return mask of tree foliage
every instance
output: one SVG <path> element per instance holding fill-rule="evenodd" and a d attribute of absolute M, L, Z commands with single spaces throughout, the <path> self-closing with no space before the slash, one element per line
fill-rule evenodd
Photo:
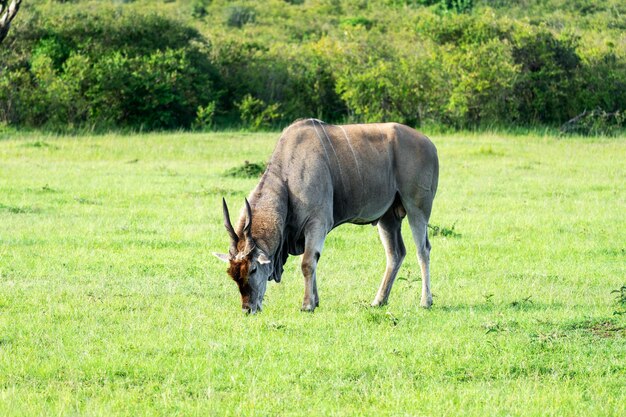
<path fill-rule="evenodd" d="M 140 127 L 148 129 L 187 127 L 194 121 L 199 106 L 205 106 L 219 96 L 212 81 L 215 71 L 207 50 L 211 47 L 197 31 L 176 21 L 155 14 L 117 13 L 113 9 L 110 14 L 75 11 L 50 20 L 39 15 L 17 30 L 20 42 L 13 51 L 0 51 L 6 71 L 0 74 L 0 118 L 17 125 L 53 127 L 67 125 L 78 126 L 87 124 L 108 127 Z"/>
<path fill-rule="evenodd" d="M 50 127 L 85 126 L 157 129 L 238 125 L 259 129 L 285 124 L 296 118 L 315 117 L 330 121 L 397 121 L 412 125 L 439 124 L 460 128 L 487 125 L 560 125 L 586 110 L 597 109 L 609 113 L 626 110 L 626 45 L 623 41 L 626 6 L 613 0 L 603 3 L 582 0 L 565 4 L 564 0 L 489 1 L 382 0 L 376 3 L 359 0 L 255 1 L 206 0 L 165 2 L 138 0 L 109 5 L 91 1 L 55 2 L 33 0 L 13 29 L 11 48 L 0 49 L 0 122 L 18 126 Z"/>

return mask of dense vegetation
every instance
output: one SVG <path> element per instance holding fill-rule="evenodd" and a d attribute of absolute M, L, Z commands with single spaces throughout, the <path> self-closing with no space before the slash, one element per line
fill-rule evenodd
<path fill-rule="evenodd" d="M 90 1 L 40 1 L 26 2 L 0 52 L 0 123 L 21 127 L 67 128 L 74 127 L 153 129 L 242 125 L 253 129 L 281 125 L 299 117 L 317 117 L 330 121 L 400 121 L 411 125 L 438 124 L 457 128 L 491 125 L 559 125 L 586 110 L 581 133 L 623 125 L 626 106 L 626 3 L 620 1 L 510 0 L 489 1 L 469 0 L 305 0 L 229 1 L 225 0 L 96 2 Z"/>

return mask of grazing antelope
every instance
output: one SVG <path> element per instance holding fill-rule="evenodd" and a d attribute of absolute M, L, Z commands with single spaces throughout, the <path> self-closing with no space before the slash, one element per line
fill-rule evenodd
<path fill-rule="evenodd" d="M 233 228 L 225 199 L 223 203 L 224 224 L 230 237 L 229 254 L 214 254 L 229 264 L 228 273 L 239 287 L 244 312 L 253 313 L 261 309 L 268 280 L 280 281 L 284 265 L 289 255 L 302 255 L 301 269 L 304 276 L 304 290 L 303 311 L 313 311 L 319 304 L 316 277 L 316 270 L 327 234 L 334 228 L 344 223 L 377 225 L 381 241 L 386 251 L 387 265 L 381 284 L 371 305 L 380 306 L 387 302 L 394 280 L 406 253 L 401 234 L 402 218 L 407 217 L 417 249 L 422 278 L 421 307 L 429 308 L 432 304 L 429 267 L 430 245 L 427 234 L 427 226 L 438 183 L 438 160 L 436 148 L 426 136 L 406 126 L 394 123 L 374 124 L 331 125 L 315 119 L 298 120 L 283 131 L 264 174 L 259 183 L 246 200 L 237 225 Z"/>

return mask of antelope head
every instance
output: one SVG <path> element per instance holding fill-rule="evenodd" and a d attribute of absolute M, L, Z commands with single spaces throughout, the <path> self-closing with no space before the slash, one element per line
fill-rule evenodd
<path fill-rule="evenodd" d="M 245 199 L 245 212 L 241 215 L 246 217 L 244 226 L 240 235 L 235 232 L 231 222 L 226 201 L 223 198 L 223 210 L 224 224 L 230 238 L 230 245 L 228 254 L 213 253 L 216 257 L 229 264 L 227 271 L 228 275 L 234 280 L 238 287 L 241 295 L 242 309 L 245 313 L 254 313 L 262 309 L 262 303 L 268 280 L 272 272 L 272 266 L 269 257 L 256 245 L 252 235 L 252 212 L 249 202 Z"/>

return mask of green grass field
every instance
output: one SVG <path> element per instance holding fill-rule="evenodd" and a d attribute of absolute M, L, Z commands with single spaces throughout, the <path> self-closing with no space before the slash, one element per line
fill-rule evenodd
<path fill-rule="evenodd" d="M 440 154 L 441 176 L 431 222 L 433 309 L 419 309 L 419 270 L 407 223 L 403 227 L 408 254 L 386 308 L 370 308 L 386 262 L 375 227 L 345 225 L 330 233 L 318 270 L 321 304 L 313 315 L 299 312 L 304 288 L 297 256 L 288 260 L 281 284 L 270 283 L 261 315 L 242 316 L 238 290 L 211 251 L 226 252 L 228 239 L 222 223 L 221 196 L 237 211 L 257 180 L 229 178 L 222 173 L 244 161 L 260 162 L 268 159 L 279 133 L 156 134 L 123 136 L 51 137 L 30 133 L 0 137 L 0 415 L 58 415 L 373 416 L 626 416 L 626 315 L 614 292 L 626 284 L 626 139 L 559 139 L 554 137 L 465 134 L 433 136 Z"/>

